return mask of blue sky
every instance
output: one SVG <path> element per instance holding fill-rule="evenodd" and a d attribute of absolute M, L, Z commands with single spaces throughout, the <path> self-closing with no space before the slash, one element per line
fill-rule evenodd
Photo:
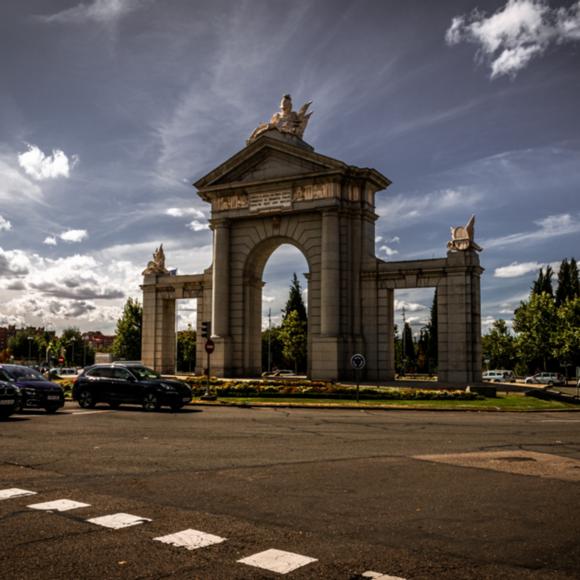
<path fill-rule="evenodd" d="M 375 167 L 394 183 L 377 197 L 377 256 L 388 261 L 444 256 L 451 225 L 463 225 L 474 212 L 483 267 L 482 292 L 484 330 L 495 318 L 510 318 L 514 308 L 526 295 L 539 267 L 580 255 L 580 2 L 548 2 L 543 0 L 403 2 L 385 0 L 251 1 L 123 0 L 12 0 L 0 4 L 0 324 L 46 324 L 58 330 L 68 326 L 111 332 L 127 296 L 139 296 L 140 274 L 158 243 L 164 242 L 168 265 L 183 273 L 201 272 L 211 261 L 211 233 L 207 227 L 208 209 L 190 184 L 242 148 L 252 130 L 277 110 L 281 94 L 292 93 L 295 106 L 312 99 L 314 112 L 304 138 L 321 153 L 361 167 Z M 282 246 L 267 265 L 264 309 L 279 315 L 292 272 L 305 272 L 305 260 L 294 251 Z M 399 314 L 403 304 L 417 327 L 425 322 L 432 294 L 418 292 L 398 295 Z M 181 310 L 184 320 L 193 315 L 191 304 Z"/>

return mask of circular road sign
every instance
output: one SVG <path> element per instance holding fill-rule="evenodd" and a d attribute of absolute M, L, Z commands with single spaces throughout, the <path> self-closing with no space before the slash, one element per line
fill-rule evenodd
<path fill-rule="evenodd" d="M 206 353 L 210 354 L 214 352 L 215 348 L 215 344 L 212 339 L 207 339 L 206 343 L 205 344 L 205 349 Z"/>
<path fill-rule="evenodd" d="M 351 364 L 353 369 L 357 370 L 361 370 L 365 367 L 366 363 L 366 359 L 365 359 L 364 355 L 360 354 L 356 353 L 358 354 L 354 354 L 351 358 Z"/>

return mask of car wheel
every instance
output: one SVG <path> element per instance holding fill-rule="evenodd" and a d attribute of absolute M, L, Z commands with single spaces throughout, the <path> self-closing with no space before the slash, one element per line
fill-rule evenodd
<path fill-rule="evenodd" d="M 170 407 L 173 412 L 177 412 L 181 410 L 182 409 L 184 405 L 182 403 L 178 403 L 171 405 L 171 407 Z"/>
<path fill-rule="evenodd" d="M 116 402 L 110 402 L 108 403 L 111 408 L 117 410 L 115 409 L 119 409 L 120 405 L 120 403 Z"/>
<path fill-rule="evenodd" d="M 13 412 L 13 410 L 8 410 L 2 409 L 4 410 L 0 410 L 0 420 L 3 420 L 8 418 Z"/>
<path fill-rule="evenodd" d="M 50 414 L 54 414 L 58 411 L 60 407 L 59 405 L 53 405 L 48 405 L 45 407 L 45 411 Z"/>
<path fill-rule="evenodd" d="M 149 412 L 158 410 L 160 406 L 157 395 L 154 393 L 148 393 L 144 396 L 142 405 L 144 410 Z"/>
<path fill-rule="evenodd" d="M 85 408 L 95 408 L 95 402 L 92 393 L 88 390 L 85 389 L 80 391 L 77 396 L 77 400 L 80 407 Z"/>
<path fill-rule="evenodd" d="M 554 384 L 554 382 L 552 381 L 548 381 L 548 386 L 553 386 Z"/>

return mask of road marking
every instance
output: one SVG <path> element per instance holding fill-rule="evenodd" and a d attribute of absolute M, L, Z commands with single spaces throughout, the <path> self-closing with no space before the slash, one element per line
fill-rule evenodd
<path fill-rule="evenodd" d="M 293 553 L 275 549 L 270 549 L 245 558 L 237 561 L 240 563 L 282 574 L 286 574 L 306 565 L 317 561 L 317 559 Z"/>
<path fill-rule="evenodd" d="M 376 580 L 407 580 L 403 578 L 395 576 L 388 575 L 377 572 L 372 571 L 368 571 L 362 574 L 363 579 L 364 578 L 370 578 Z"/>
<path fill-rule="evenodd" d="M 474 468 L 485 469 L 508 473 L 569 481 L 580 481 L 580 461 L 575 459 L 551 454 L 520 450 L 498 451 L 463 453 L 440 455 L 428 455 L 414 456 L 414 459 Z"/>
<path fill-rule="evenodd" d="M 192 529 L 187 529 L 177 533 L 155 538 L 153 540 L 179 547 L 183 547 L 189 550 L 193 550 L 220 543 L 226 540 L 226 538 L 224 538 Z"/>
<path fill-rule="evenodd" d="M 35 495 L 38 493 L 31 491 L 15 488 L 8 489 L 0 490 L 0 500 L 8 499 L 27 496 L 31 495 Z"/>
<path fill-rule="evenodd" d="M 116 513 L 118 514 L 113 514 L 90 519 L 86 520 L 87 522 L 113 529 L 120 529 L 137 525 L 152 521 L 151 519 L 133 515 L 124 513 Z"/>
<path fill-rule="evenodd" d="M 59 511 L 59 512 L 82 508 L 83 507 L 90 507 L 90 504 L 64 499 L 35 504 L 28 505 L 27 507 L 33 509 L 39 510 L 54 511 Z"/>
<path fill-rule="evenodd" d="M 92 414 L 109 413 L 110 411 L 111 410 L 103 409 L 105 410 L 85 411 L 78 411 L 70 413 L 72 415 L 83 415 Z"/>
<path fill-rule="evenodd" d="M 564 423 L 579 423 L 580 421 L 580 420 L 576 420 L 570 419 L 571 420 L 559 419 L 542 419 L 544 420 L 540 420 L 540 422 L 545 422 Z"/>

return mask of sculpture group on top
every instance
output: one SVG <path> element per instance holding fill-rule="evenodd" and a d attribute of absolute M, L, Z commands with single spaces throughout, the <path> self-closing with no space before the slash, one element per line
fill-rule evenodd
<path fill-rule="evenodd" d="M 471 250 L 482 251 L 482 248 L 474 240 L 474 233 L 475 215 L 472 215 L 468 222 L 465 226 L 451 227 L 451 235 L 452 239 L 447 244 L 448 249 L 456 251 L 464 251 Z"/>
<path fill-rule="evenodd" d="M 257 139 L 263 133 L 270 130 L 275 130 L 302 138 L 310 117 L 313 113 L 306 113 L 312 101 L 307 102 L 300 108 L 298 112 L 292 110 L 292 100 L 290 95 L 287 94 L 282 97 L 280 104 L 280 111 L 274 114 L 268 123 L 262 123 L 252 133 L 247 142 L 249 144 Z"/>
<path fill-rule="evenodd" d="M 161 244 L 155 251 L 153 254 L 153 259 L 149 261 L 146 268 L 142 273 L 143 276 L 155 274 L 155 275 L 162 274 L 169 274 L 169 272 L 165 266 L 165 256 L 163 248 L 163 244 Z"/>

